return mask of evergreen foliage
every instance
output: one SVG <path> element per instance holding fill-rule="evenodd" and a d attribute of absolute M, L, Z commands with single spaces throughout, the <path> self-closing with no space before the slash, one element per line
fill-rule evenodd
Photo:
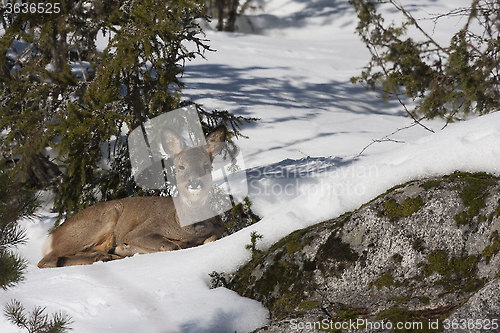
<path fill-rule="evenodd" d="M 67 315 L 60 312 L 52 314 L 52 318 L 48 314 L 44 314 L 45 308 L 39 307 L 35 307 L 31 313 L 27 312 L 20 302 L 16 300 L 13 300 L 5 306 L 4 313 L 8 320 L 20 328 L 24 329 L 29 333 L 61 333 L 66 332 L 71 329 L 69 325 L 72 323 L 71 318 Z"/>
<path fill-rule="evenodd" d="M 245 196 L 242 201 L 237 204 L 232 203 L 234 204 L 231 210 L 224 212 L 220 215 L 223 221 L 224 226 L 223 237 L 230 235 L 236 232 L 260 221 L 260 217 L 253 212 L 251 207 L 253 203 L 250 200 L 248 196 Z M 231 201 L 233 201 L 232 195 L 231 197 Z"/>
<path fill-rule="evenodd" d="M 407 96 L 418 101 L 417 106 L 411 112 L 412 116 L 422 115 L 430 119 L 439 116 L 451 121 L 462 117 L 472 112 L 481 115 L 496 110 L 500 107 L 500 97 L 499 82 L 500 64 L 498 57 L 500 42 L 499 28 L 500 22 L 500 2 L 496 0 L 473 0 L 469 8 L 459 8 L 448 13 L 435 16 L 431 19 L 438 20 L 444 17 L 459 16 L 464 17 L 465 24 L 453 37 L 448 45 L 440 45 L 420 26 L 419 22 L 402 6 L 396 0 L 350 0 L 356 10 L 358 17 L 357 31 L 370 51 L 372 58 L 360 76 L 352 78 L 352 82 L 361 82 L 373 89 L 382 88 L 384 97 L 388 98 L 392 94 L 397 94 L 402 86 Z M 404 22 L 400 25 L 386 23 L 383 17 L 377 10 L 381 4 L 390 4 L 404 16 Z M 415 29 L 423 35 L 423 39 L 419 41 L 405 36 L 410 28 Z"/>
<path fill-rule="evenodd" d="M 35 193 L 31 190 L 21 187 L 15 180 L 11 172 L 3 162 L 0 162 L 0 287 L 4 289 L 11 287 L 23 279 L 23 272 L 26 266 L 26 260 L 11 249 L 26 242 L 26 232 L 18 223 L 19 219 L 33 217 L 36 210 L 39 206 Z"/>
<path fill-rule="evenodd" d="M 258 250 L 257 247 L 257 241 L 262 239 L 263 237 L 262 235 L 257 233 L 257 231 L 252 231 L 250 235 L 251 237 L 251 243 L 246 245 L 245 247 L 246 249 L 251 251 L 252 255 L 252 260 L 256 260 L 262 253 L 262 251 Z"/>
<path fill-rule="evenodd" d="M 202 17 L 203 9 L 196 0 L 171 0 L 166 2 L 149 0 L 94 0 L 61 1 L 61 12 L 56 14 L 7 13 L 2 9 L 4 33 L 0 40 L 0 130 L 7 134 L 2 143 L 3 151 L 12 151 L 11 156 L 21 156 L 16 168 L 25 174 L 35 167 L 35 162 L 47 147 L 57 149 L 57 161 L 64 164 L 63 174 L 51 183 L 58 188 L 55 206 L 61 217 L 65 214 L 70 215 L 97 202 L 143 193 L 136 187 L 131 175 L 126 134 L 150 119 L 181 106 L 182 76 L 186 62 L 210 50 L 197 19 Z M 199 111 L 204 130 L 208 132 L 218 123 L 225 123 L 230 130 L 229 137 L 239 134 L 239 125 L 251 118 L 237 117 L 223 111 L 205 111 L 199 105 Z M 107 39 L 107 46 L 101 51 L 97 39 Z M 109 169 L 99 164 L 103 157 L 108 159 Z"/>

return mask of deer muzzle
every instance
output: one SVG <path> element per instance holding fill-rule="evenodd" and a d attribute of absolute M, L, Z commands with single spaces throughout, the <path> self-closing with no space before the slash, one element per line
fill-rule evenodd
<path fill-rule="evenodd" d="M 192 180 L 187 183 L 186 188 L 190 194 L 197 194 L 201 192 L 203 189 L 204 185 L 202 181 L 198 180 Z"/>

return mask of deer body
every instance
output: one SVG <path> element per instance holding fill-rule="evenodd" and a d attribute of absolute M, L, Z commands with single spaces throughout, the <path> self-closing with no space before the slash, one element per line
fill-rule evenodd
<path fill-rule="evenodd" d="M 38 264 L 39 268 L 75 265 L 118 259 L 140 253 L 176 250 L 200 245 L 215 240 L 221 236 L 223 229 L 222 221 L 218 215 L 211 214 L 209 218 L 196 219 L 211 210 L 209 194 L 212 186 L 211 165 L 214 155 L 219 153 L 222 148 L 226 134 L 225 127 L 219 126 L 207 138 L 208 146 L 187 149 L 184 140 L 169 130 L 163 136 L 163 148 L 174 156 L 173 160 L 176 171 L 176 180 L 178 185 L 179 199 L 175 204 L 173 197 L 135 197 L 109 201 L 92 206 L 77 213 L 52 231 L 44 246 L 44 257 Z M 179 219 L 187 217 L 199 221 L 182 227 Z"/>

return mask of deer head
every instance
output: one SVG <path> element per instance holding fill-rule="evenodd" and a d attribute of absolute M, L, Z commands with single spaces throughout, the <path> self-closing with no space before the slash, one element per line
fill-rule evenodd
<path fill-rule="evenodd" d="M 182 207 L 178 207 L 176 203 L 176 209 L 180 214 L 184 213 L 193 216 L 197 215 L 196 211 L 206 210 L 209 203 L 209 194 L 212 187 L 212 163 L 214 156 L 220 153 L 224 145 L 226 134 L 226 128 L 223 126 L 219 126 L 206 137 L 207 145 L 196 147 L 187 147 L 183 138 L 176 133 L 169 129 L 165 130 L 162 134 L 162 142 L 164 150 L 171 156 L 173 156 L 173 162 L 177 187 L 179 194 L 177 202 L 181 203 Z M 196 210 L 188 212 L 187 209 L 192 210 Z"/>

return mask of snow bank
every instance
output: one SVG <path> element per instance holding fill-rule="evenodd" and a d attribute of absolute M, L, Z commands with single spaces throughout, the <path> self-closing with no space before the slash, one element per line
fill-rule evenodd
<path fill-rule="evenodd" d="M 300 1 L 266 0 L 261 3 L 270 9 L 265 13 L 280 18 L 278 22 L 262 18 L 273 28 L 263 26 L 262 32 L 275 37 L 208 32 L 211 45 L 219 52 L 207 54 L 208 62 L 197 60 L 188 65 L 185 77 L 186 95 L 207 108 L 227 109 L 236 114 L 262 118 L 259 123 L 242 127 L 250 139 L 240 142 L 250 173 L 261 173 L 250 180 L 250 194 L 256 209 L 264 218 L 257 224 L 221 240 L 196 248 L 173 252 L 142 255 L 117 261 L 86 266 L 39 270 L 36 266 L 46 232 L 55 219 L 48 204 L 35 221 L 23 221 L 31 240 L 19 250 L 30 260 L 24 283 L 0 293 L 0 306 L 16 298 L 29 309 L 35 306 L 46 306 L 48 312 L 64 311 L 72 317 L 74 331 L 80 333 L 196 332 L 231 333 L 250 332 L 267 322 L 267 310 L 258 302 L 244 298 L 224 288 L 208 289 L 209 275 L 212 271 L 233 271 L 251 258 L 250 252 L 244 248 L 250 241 L 250 234 L 254 229 L 265 237 L 258 245 L 263 249 L 293 231 L 352 210 L 393 186 L 412 179 L 450 173 L 455 170 L 499 173 L 500 157 L 500 112 L 462 123 L 452 124 L 443 131 L 432 135 L 418 127 L 399 132 L 394 138 L 410 143 L 403 144 L 385 143 L 372 146 L 362 158 L 354 158 L 367 144 L 411 123 L 397 102 L 383 103 L 376 94 L 350 84 L 349 77 L 359 74 L 369 55 L 353 31 L 355 20 L 345 0 L 334 2 L 338 7 L 324 1 Z M 441 12 L 443 2 L 419 1 L 427 12 Z M 0 332 L 10 333 L 20 331 L 0 316 Z M 440 129 L 443 121 L 436 120 L 425 124 Z M 271 164 L 270 173 L 261 172 Z M 448 33 L 458 26 L 450 25 Z M 310 36 L 321 41 L 309 41 Z"/>
<path fill-rule="evenodd" d="M 318 177 L 308 172 L 298 196 L 280 209 L 263 218 L 259 223 L 221 240 L 196 248 L 173 252 L 142 255 L 107 263 L 97 263 L 91 266 L 57 268 L 40 270 L 31 265 L 24 283 L 0 295 L 0 304 L 14 298 L 21 300 L 26 307 L 43 304 L 50 311 L 62 310 L 73 316 L 75 332 L 98 332 L 248 332 L 266 324 L 267 312 L 260 303 L 239 296 L 235 293 L 223 288 L 212 290 L 208 289 L 209 273 L 213 271 L 234 271 L 251 257 L 244 245 L 249 243 L 251 231 L 255 230 L 265 237 L 259 246 L 264 249 L 294 230 L 305 227 L 356 208 L 393 186 L 413 179 L 448 173 L 458 170 L 474 172 L 481 171 L 498 174 L 500 162 L 500 111 L 474 120 L 452 125 L 440 133 L 433 134 L 391 152 L 321 173 Z M 13 332 L 9 324 L 0 321 L 1 332 Z"/>

